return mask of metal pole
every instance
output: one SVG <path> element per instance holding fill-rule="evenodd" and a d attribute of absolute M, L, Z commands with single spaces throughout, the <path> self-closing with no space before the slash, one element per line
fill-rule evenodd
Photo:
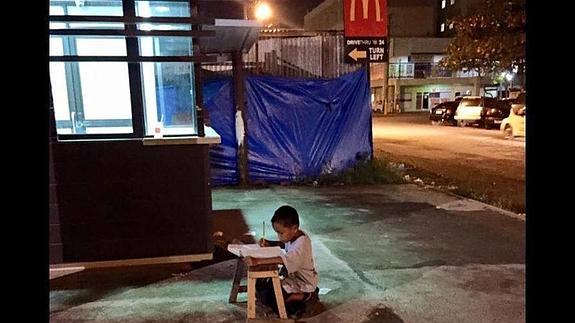
<path fill-rule="evenodd" d="M 385 116 L 389 112 L 387 98 L 388 97 L 387 93 L 388 83 L 388 62 L 384 62 L 383 65 L 383 74 L 384 72 L 383 81 L 383 87 L 382 92 L 383 98 L 382 103 L 383 101 L 383 112 Z"/>
<path fill-rule="evenodd" d="M 371 83 L 370 66 L 369 57 L 368 57 L 365 63 L 367 75 L 367 79 L 369 92 L 370 112 L 371 115 L 372 113 L 372 117 L 368 120 L 370 120 L 370 125 L 369 123 L 370 130 L 369 132 L 370 136 L 369 140 L 370 144 L 370 155 L 372 160 L 374 158 L 373 141 L 373 133 L 371 129 L 373 129 L 372 122 L 373 124 L 373 111 L 371 105 Z"/>
<path fill-rule="evenodd" d="M 195 93 L 195 100 L 197 132 L 199 137 L 205 137 L 205 130 L 204 126 L 205 124 L 209 125 L 210 123 L 208 114 L 207 110 L 204 110 L 203 99 L 202 72 L 201 63 L 193 63 L 194 84 L 193 85 Z M 190 12 L 192 17 L 198 17 L 199 13 L 198 0 L 191 0 L 192 7 L 191 5 Z M 201 53 L 201 45 L 199 39 L 194 39 L 192 47 L 194 56 Z M 191 29 L 196 30 L 201 30 L 201 27 L 195 26 Z"/>
<path fill-rule="evenodd" d="M 238 145 L 237 158 L 239 181 L 240 185 L 244 186 L 249 184 L 248 169 L 248 161 L 247 157 L 248 153 L 247 144 L 247 116 L 245 104 L 245 77 L 243 67 L 242 54 L 239 50 L 232 53 L 234 92 L 234 99 L 236 110 L 236 137 Z"/>
<path fill-rule="evenodd" d="M 387 92 L 389 80 L 389 60 L 390 54 L 389 52 L 390 46 L 389 44 L 391 39 L 389 35 L 390 35 L 390 31 L 389 27 L 390 25 L 391 16 L 386 8 L 387 17 L 386 26 L 387 35 L 385 44 L 386 60 L 384 64 L 384 73 L 383 96 L 384 94 L 383 103 L 384 104 L 383 111 L 385 116 L 391 111 L 393 111 L 393 107 L 389 108 L 388 94 Z"/>

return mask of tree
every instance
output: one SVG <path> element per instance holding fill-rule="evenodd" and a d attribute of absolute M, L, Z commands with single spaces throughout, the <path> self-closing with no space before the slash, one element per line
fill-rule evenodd
<path fill-rule="evenodd" d="M 439 67 L 451 70 L 468 70 L 478 72 L 480 76 L 504 71 L 514 70 L 518 73 L 523 73 L 525 69 L 525 9 L 524 0 L 483 0 L 479 8 L 466 16 L 459 16 L 448 22 L 454 24 L 455 36 L 447 49 L 447 55 L 441 60 Z"/>

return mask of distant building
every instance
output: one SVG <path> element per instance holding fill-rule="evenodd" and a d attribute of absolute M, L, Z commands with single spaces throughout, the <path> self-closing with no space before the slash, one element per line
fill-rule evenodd
<path fill-rule="evenodd" d="M 481 86 L 488 80 L 480 80 L 474 72 L 453 72 L 437 69 L 437 63 L 444 57 L 451 38 L 447 38 L 448 33 L 442 33 L 439 27 L 445 20 L 462 12 L 467 12 L 474 2 L 478 2 L 482 0 L 446 0 L 446 10 L 442 10 L 442 0 L 388 0 L 389 48 L 389 64 L 375 63 L 370 65 L 371 73 L 370 77 L 373 103 L 380 101 L 384 102 L 386 112 L 411 112 L 428 110 L 435 105 L 443 101 L 453 100 L 457 95 L 484 95 L 486 90 Z M 304 18 L 304 31 L 343 31 L 343 0 L 326 0 L 307 14 Z"/>
<path fill-rule="evenodd" d="M 437 6 L 438 17 L 436 30 L 438 37 L 453 37 L 455 32 L 453 28 L 453 24 L 448 21 L 458 16 L 465 16 L 474 11 L 479 6 L 483 4 L 486 0 L 439 0 L 435 1 L 438 7 Z"/>

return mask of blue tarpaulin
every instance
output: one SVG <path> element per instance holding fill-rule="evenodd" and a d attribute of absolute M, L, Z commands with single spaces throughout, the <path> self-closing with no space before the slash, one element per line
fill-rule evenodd
<path fill-rule="evenodd" d="M 210 150 L 211 183 L 215 186 L 234 184 L 238 184 L 237 155 L 237 143 L 235 137 L 235 112 L 233 90 L 233 83 L 231 78 L 218 79 L 205 82 L 203 88 L 204 107 L 208 111 L 210 119 L 210 125 L 221 137 L 221 143 L 217 145 L 211 145 Z"/>
<path fill-rule="evenodd" d="M 345 169 L 363 158 L 372 156 L 370 92 L 365 68 L 335 79 L 310 80 L 293 79 L 263 76 L 247 76 L 246 81 L 248 156 L 248 164 L 250 181 L 274 183 L 295 181 Z M 211 153 L 212 185 L 237 184 L 237 145 L 235 137 L 235 113 L 233 103 L 233 85 L 230 79 L 208 82 L 204 88 L 205 106 L 210 115 L 211 125 L 222 137 L 222 144 L 213 146 Z"/>

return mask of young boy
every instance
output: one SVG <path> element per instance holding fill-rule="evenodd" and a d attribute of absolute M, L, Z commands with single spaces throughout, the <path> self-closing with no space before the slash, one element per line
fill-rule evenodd
<path fill-rule="evenodd" d="M 277 234 L 280 241 L 270 241 L 262 238 L 259 242 L 260 246 L 279 246 L 286 250 L 280 257 L 270 258 L 260 258 L 246 257 L 245 261 L 249 266 L 280 262 L 284 264 L 280 272 L 282 289 L 288 315 L 295 314 L 305 308 L 305 302 L 318 299 L 318 284 L 319 278 L 314 265 L 311 241 L 308 235 L 299 228 L 299 217 L 297 212 L 292 206 L 284 205 L 276 210 L 271 220 L 273 227 Z M 258 299 L 264 304 L 268 305 L 277 311 L 273 286 L 270 279 L 258 279 L 256 286 Z"/>

